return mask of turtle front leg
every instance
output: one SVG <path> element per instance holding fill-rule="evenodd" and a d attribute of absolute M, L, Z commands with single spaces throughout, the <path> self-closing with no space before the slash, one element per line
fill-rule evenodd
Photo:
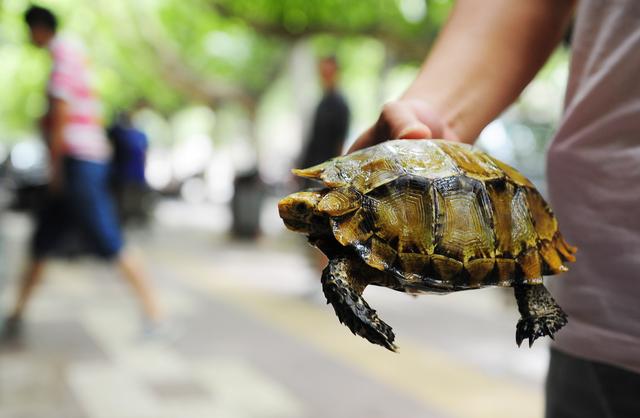
<path fill-rule="evenodd" d="M 514 285 L 514 291 L 521 317 L 517 324 L 516 335 L 516 341 L 519 347 L 524 339 L 528 339 L 530 348 L 537 338 L 547 335 L 553 339 L 554 334 L 564 326 L 567 322 L 567 315 L 555 301 L 547 289 L 541 284 L 526 284 L 522 283 Z"/>
<path fill-rule="evenodd" d="M 322 282 L 323 290 L 328 302 L 332 305 L 339 320 L 344 324 L 354 333 L 366 339 L 372 343 L 380 345 L 394 352 L 397 348 L 393 343 L 395 336 L 390 326 L 381 320 L 376 313 L 361 296 L 367 284 L 360 284 L 352 275 L 352 266 L 350 261 L 344 258 L 337 258 L 331 260 L 322 273 Z"/>

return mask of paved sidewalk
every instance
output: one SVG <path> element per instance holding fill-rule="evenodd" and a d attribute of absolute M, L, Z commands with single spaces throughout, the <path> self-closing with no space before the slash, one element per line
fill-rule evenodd
<path fill-rule="evenodd" d="M 541 382 L 546 357 L 546 348 L 516 349 L 513 337 L 517 312 L 498 289 L 466 294 L 414 298 L 381 289 L 367 290 L 367 299 L 396 330 L 400 352 L 394 355 L 351 335 L 322 301 L 317 277 L 300 248 L 302 244 L 286 234 L 269 237 L 257 243 L 237 243 L 211 231 L 160 224 L 149 234 L 134 234 L 131 240 L 136 251 L 144 260 L 170 318 L 168 335 L 154 339 L 142 335 L 138 309 L 125 285 L 111 268 L 88 260 L 52 263 L 28 313 L 26 334 L 18 344 L 0 346 L 0 418 L 163 418 L 200 417 L 259 418 L 470 417 L 542 417 Z M 14 281 L 28 227 L 22 216 L 10 215 L 3 220 L 6 260 L 14 260 L 5 276 L 12 278 L 0 296 L 5 303 L 13 296 Z"/>

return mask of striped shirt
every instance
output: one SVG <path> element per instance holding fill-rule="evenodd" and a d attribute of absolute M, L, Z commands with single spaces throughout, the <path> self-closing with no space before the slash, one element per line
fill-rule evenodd
<path fill-rule="evenodd" d="M 102 125 L 100 101 L 94 93 L 90 84 L 90 71 L 87 58 L 83 47 L 79 42 L 65 37 L 55 36 L 49 44 L 48 49 L 53 61 L 53 65 L 47 88 L 48 96 L 65 101 L 68 107 L 67 121 L 63 131 L 63 154 L 77 159 L 100 162 L 105 162 L 110 158 L 111 150 Z"/>

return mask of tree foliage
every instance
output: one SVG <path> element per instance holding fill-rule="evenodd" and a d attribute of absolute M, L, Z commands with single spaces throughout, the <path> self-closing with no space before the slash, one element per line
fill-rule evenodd
<path fill-rule="evenodd" d="M 446 0 L 151 0 L 132 2 L 125 0 L 97 0 L 91 2 L 61 1 L 42 1 L 61 17 L 63 28 L 85 40 L 96 68 L 96 85 L 109 110 L 126 107 L 142 98 L 167 115 L 190 103 L 203 103 L 213 107 L 230 102 L 239 104 L 251 112 L 264 94 L 282 73 L 291 48 L 299 41 L 309 39 L 326 49 L 335 49 L 344 42 L 366 42 L 368 38 L 380 42 L 394 63 L 416 62 L 422 58 L 443 22 L 451 2 Z M 42 95 L 48 66 L 46 54 L 28 45 L 22 14 L 29 4 L 28 0 L 3 0 L 0 18 L 0 86 L 4 92 L 0 107 L 0 138 L 6 139 L 14 133 L 29 129 L 44 110 Z M 352 58 L 345 54 L 341 59 L 348 61 Z"/>
<path fill-rule="evenodd" d="M 316 1 L 294 0 L 273 1 L 267 0 L 207 0 L 219 15 L 231 18 L 241 19 L 261 34 L 290 40 L 320 34 L 330 34 L 343 37 L 356 36 L 367 36 L 380 40 L 400 55 L 408 59 L 422 58 L 425 52 L 439 30 L 450 8 L 450 1 L 402 0 L 398 1 L 380 0 L 332 0 Z"/>

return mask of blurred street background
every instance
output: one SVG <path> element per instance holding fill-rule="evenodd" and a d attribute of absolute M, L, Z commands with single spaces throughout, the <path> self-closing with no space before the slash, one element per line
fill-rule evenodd
<path fill-rule="evenodd" d="M 315 257 L 302 238 L 285 230 L 277 215 L 277 199 L 299 188 L 289 174 L 306 148 L 316 105 L 322 94 L 316 65 L 321 57 L 334 56 L 340 64 L 339 86 L 352 115 L 345 147 L 375 120 L 383 103 L 397 97 L 412 80 L 451 8 L 450 0 L 207 0 L 87 1 L 41 1 L 59 16 L 63 28 L 83 40 L 94 67 L 96 88 L 104 105 L 105 127 L 124 111 L 147 140 L 144 194 L 124 203 L 128 244 L 144 264 L 168 316 L 161 332 L 149 336 L 129 290 L 113 269 L 87 256 L 70 244 L 50 265 L 25 317 L 25 336 L 0 347 L 0 418 L 153 418 L 202 417 L 463 418 L 542 417 L 542 386 L 548 357 L 544 340 L 518 350 L 514 340 L 517 312 L 511 292 L 496 288 L 444 296 L 413 297 L 383 289 L 367 288 L 367 300 L 395 330 L 400 353 L 392 354 L 350 334 L 323 300 Z M 0 8 L 0 319 L 10 310 L 21 268 L 26 260 L 33 212 L 47 185 L 47 151 L 37 126 L 47 107 L 44 92 L 50 64 L 47 54 L 30 46 L 22 15 L 30 3 L 25 0 L 2 0 Z M 517 103 L 485 129 L 477 145 L 520 170 L 544 192 L 544 151 L 560 116 L 569 51 L 560 47 Z"/>
<path fill-rule="evenodd" d="M 0 347 L 0 418 L 99 417 L 109 418 L 248 417 L 511 417 L 515 409 L 524 417 L 540 417 L 542 405 L 541 386 L 548 354 L 542 340 L 532 349 L 515 347 L 514 332 L 517 315 L 510 290 L 493 289 L 442 296 L 414 297 L 369 287 L 366 298 L 395 329 L 400 352 L 394 354 L 354 336 L 337 319 L 321 293 L 318 275 L 309 263 L 303 242 L 282 231 L 253 242 L 231 241 L 223 231 L 228 227 L 229 211 L 215 206 L 197 207 L 173 200 L 159 204 L 152 229 L 129 234 L 130 243 L 143 257 L 171 319 L 165 335 L 147 337 L 140 331 L 140 314 L 124 283 L 113 270 L 90 260 L 80 262 L 56 261 L 47 270 L 45 284 L 39 290 L 27 315 L 26 333 L 20 341 Z M 22 214 L 5 213 L 2 223 L 4 242 L 3 302 L 8 302 L 22 260 L 29 223 Z M 276 223 L 272 206 L 264 218 Z"/>

